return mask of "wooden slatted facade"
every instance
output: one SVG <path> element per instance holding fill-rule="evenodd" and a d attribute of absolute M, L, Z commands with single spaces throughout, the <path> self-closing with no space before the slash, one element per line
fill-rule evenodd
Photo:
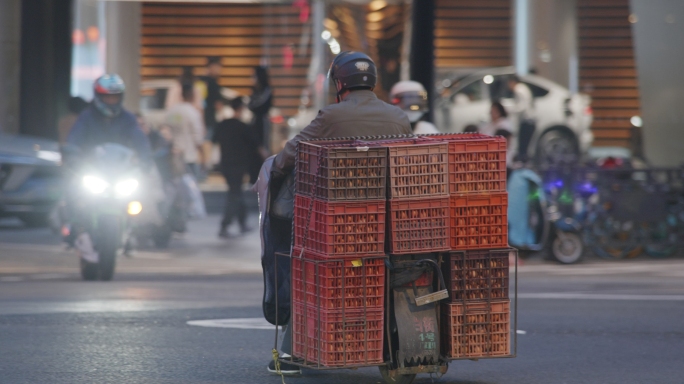
<path fill-rule="evenodd" d="M 631 135 L 630 117 L 640 114 L 639 96 L 630 19 L 629 0 L 578 0 L 579 65 L 580 89 L 593 97 L 594 122 L 592 128 L 595 137 L 594 146 L 629 146 Z"/>
<path fill-rule="evenodd" d="M 511 0 L 436 0 L 435 41 L 435 64 L 437 68 L 450 68 L 463 67 L 467 68 L 507 66 L 512 65 L 512 19 Z"/>
<path fill-rule="evenodd" d="M 306 77 L 311 56 L 310 37 L 311 20 L 301 22 L 300 9 L 291 4 L 169 3 L 149 2 L 142 5 L 142 28 L 141 75 L 143 79 L 173 78 L 180 75 L 182 66 L 193 66 L 196 75 L 204 75 L 207 56 L 221 56 L 223 67 L 220 84 L 246 95 L 251 94 L 253 67 L 267 62 L 275 97 L 274 106 L 280 108 L 283 115 L 292 116 L 296 114 L 302 91 L 307 85 Z M 287 68 L 284 51 L 291 50 L 294 54 L 291 68 Z"/>

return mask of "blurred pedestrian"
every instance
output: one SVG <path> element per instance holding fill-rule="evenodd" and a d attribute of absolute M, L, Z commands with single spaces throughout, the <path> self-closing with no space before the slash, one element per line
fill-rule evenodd
<path fill-rule="evenodd" d="M 250 99 L 249 108 L 253 114 L 253 128 L 258 145 L 268 150 L 270 149 L 270 127 L 269 112 L 272 106 L 272 101 L 273 97 L 272 90 L 270 86 L 269 76 L 266 68 L 261 66 L 254 67 L 254 83 L 253 92 Z"/>
<path fill-rule="evenodd" d="M 253 90 L 248 107 L 253 114 L 252 128 L 259 150 L 262 155 L 256 154 L 252 156 L 249 174 L 250 172 L 250 182 L 255 183 L 261 167 L 263 156 L 270 153 L 271 128 L 269 114 L 270 109 L 272 105 L 273 95 L 270 85 L 269 76 L 266 67 L 260 66 L 254 67 L 254 85 Z"/>
<path fill-rule="evenodd" d="M 66 143 L 66 139 L 79 116 L 81 112 L 87 108 L 89 104 L 83 98 L 79 97 L 70 97 L 68 103 L 68 113 L 60 118 L 58 122 L 58 133 L 60 145 Z"/>
<path fill-rule="evenodd" d="M 508 80 L 508 85 L 513 93 L 514 104 L 511 112 L 517 116 L 519 125 L 518 136 L 518 155 L 521 161 L 526 162 L 528 147 L 536 128 L 536 119 L 533 96 L 529 88 L 526 84 L 522 83 L 517 75 L 511 75 Z"/>
<path fill-rule="evenodd" d="M 182 74 L 173 85 L 169 88 L 166 103 L 166 108 L 167 110 L 180 103 L 183 101 L 182 94 L 182 85 L 192 85 L 194 95 L 193 100 L 193 104 L 198 111 L 202 114 L 204 109 L 203 105 L 204 83 L 194 76 L 193 71 L 193 67 L 189 66 L 184 66 L 182 69 Z"/>
<path fill-rule="evenodd" d="M 512 124 L 508 117 L 508 114 L 506 110 L 500 102 L 493 102 L 490 108 L 490 122 L 480 127 L 478 131 L 483 134 L 492 136 L 496 135 L 496 131 L 502 130 L 512 132 Z"/>
<path fill-rule="evenodd" d="M 478 133 L 479 131 L 479 129 L 477 125 L 473 124 L 469 124 L 464 128 L 463 133 Z"/>
<path fill-rule="evenodd" d="M 236 217 L 242 233 L 249 230 L 246 223 L 246 206 L 243 195 L 242 188 L 244 175 L 249 172 L 249 165 L 248 159 L 252 158 L 257 151 L 257 143 L 249 126 L 241 121 L 245 107 L 241 96 L 230 101 L 230 105 L 234 112 L 233 117 L 222 121 L 216 127 L 212 141 L 220 146 L 221 157 L 220 162 L 220 169 L 225 179 L 229 189 L 227 195 L 223 218 L 220 226 L 219 237 L 228 238 L 227 228 Z"/>
<path fill-rule="evenodd" d="M 212 136 L 213 130 L 217 123 L 216 118 L 217 104 L 222 100 L 220 86 L 218 82 L 220 78 L 222 67 L 221 58 L 216 56 L 211 56 L 207 58 L 206 75 L 199 78 L 204 83 L 206 88 L 204 92 L 204 122 L 206 129 L 208 139 Z"/>
<path fill-rule="evenodd" d="M 182 97 L 183 101 L 170 109 L 167 114 L 165 121 L 166 125 L 170 126 L 173 139 L 173 146 L 182 152 L 185 163 L 190 173 L 198 180 L 201 176 L 201 147 L 204 140 L 205 130 L 201 114 L 195 107 L 193 103 L 194 95 L 193 85 L 189 84 L 182 85 Z"/>

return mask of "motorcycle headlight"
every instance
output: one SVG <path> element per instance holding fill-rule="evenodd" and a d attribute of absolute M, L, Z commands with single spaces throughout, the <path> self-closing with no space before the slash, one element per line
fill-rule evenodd
<path fill-rule="evenodd" d="M 83 177 L 82 182 L 84 188 L 94 194 L 100 194 L 104 192 L 110 184 L 101 178 L 91 175 L 87 175 Z"/>
<path fill-rule="evenodd" d="M 137 190 L 139 184 L 136 179 L 127 179 L 119 182 L 115 185 L 115 192 L 118 197 L 126 197 L 130 195 Z"/>

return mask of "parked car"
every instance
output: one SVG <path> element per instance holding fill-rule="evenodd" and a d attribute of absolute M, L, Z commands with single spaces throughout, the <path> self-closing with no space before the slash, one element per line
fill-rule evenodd
<path fill-rule="evenodd" d="M 572 93 L 564 87 L 540 76 L 532 75 L 520 76 L 521 81 L 527 85 L 533 94 L 537 119 L 536 131 L 529 146 L 531 153 L 527 153 L 540 165 L 556 162 L 561 159 L 578 158 L 584 155 L 593 142 L 593 135 L 590 129 L 593 119 L 590 96 L 584 94 Z M 437 126 L 444 132 L 462 132 L 466 126 L 473 124 L 478 126 L 490 121 L 489 113 L 492 100 L 499 100 L 508 110 L 513 104 L 512 93 L 507 84 L 508 78 L 516 72 L 513 66 L 483 70 L 458 76 L 452 74 L 442 75 L 438 92 L 442 96 L 435 101 L 434 114 Z M 515 139 L 518 126 L 515 116 L 511 116 Z"/>
<path fill-rule="evenodd" d="M 50 216 L 61 199 L 63 188 L 62 179 L 61 156 L 58 142 L 41 138 L 19 135 L 12 135 L 0 133 L 0 217 L 17 217 L 29 226 L 40 226 L 47 225 Z"/>

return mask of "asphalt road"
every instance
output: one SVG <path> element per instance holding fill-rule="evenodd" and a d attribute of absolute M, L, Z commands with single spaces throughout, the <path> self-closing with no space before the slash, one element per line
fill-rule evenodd
<path fill-rule="evenodd" d="M 168 251 L 142 249 L 132 259 L 119 259 L 120 269 L 113 282 L 81 282 L 77 273 L 75 256 L 61 248 L 59 241 L 44 230 L 28 230 L 0 221 L 0 383 L 281 383 L 280 378 L 267 374 L 265 367 L 271 356 L 275 332 L 263 323 L 260 304 L 262 287 L 258 256 L 258 234 L 226 240 L 215 239 L 216 217 L 192 225 L 190 234 L 175 240 Z M 433 382 L 466 384 L 505 383 L 684 383 L 684 259 L 664 261 L 637 260 L 618 263 L 601 263 L 590 260 L 583 265 L 568 267 L 536 261 L 527 262 L 519 269 L 518 358 L 453 362 L 445 376 Z M 285 379 L 287 383 L 338 383 L 373 384 L 382 382 L 376 368 L 320 372 L 306 370 L 302 377 Z M 224 319 L 213 324 L 232 328 L 191 325 L 187 322 Z M 432 383 L 430 376 L 419 376 L 415 383 Z"/>

